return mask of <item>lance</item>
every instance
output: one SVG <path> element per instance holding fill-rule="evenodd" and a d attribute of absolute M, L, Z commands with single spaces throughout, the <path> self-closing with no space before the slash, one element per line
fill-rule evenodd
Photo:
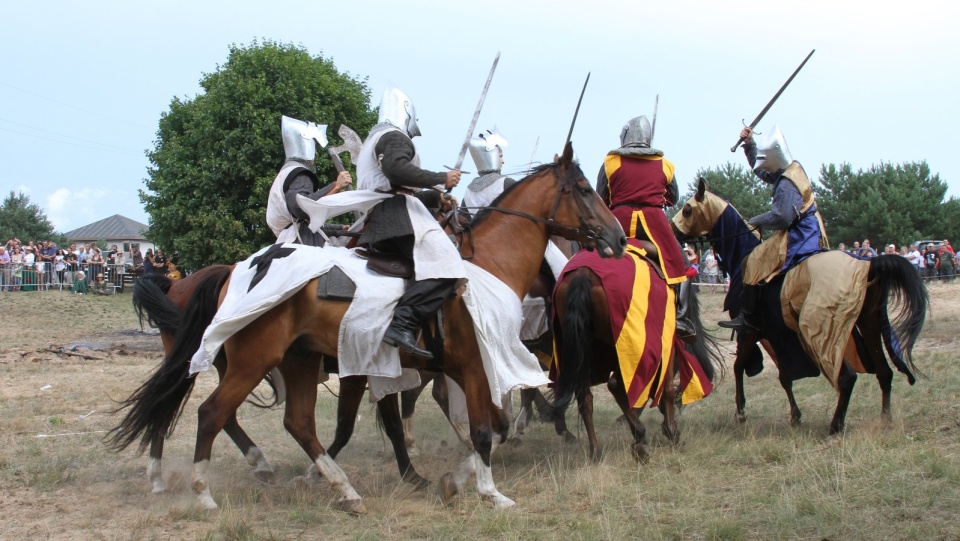
<path fill-rule="evenodd" d="M 655 104 L 651 129 L 651 142 L 655 133 L 656 123 L 658 107 L 659 98 L 659 94 L 657 94 L 655 100 Z"/>
<path fill-rule="evenodd" d="M 585 81 L 580 95 L 570 127 L 564 146 L 569 143 L 571 139 L 573 130 L 575 125 L 580 107 L 590 77 L 590 73 L 589 71 Z"/>
<path fill-rule="evenodd" d="M 455 165 L 451 170 L 460 170 L 462 165 L 471 139 L 475 130 L 482 107 L 500 58 L 500 52 L 498 51 L 491 67 L 478 103 L 471 121 L 468 128 L 465 139 L 462 146 Z M 449 193 L 450 189 L 446 191 Z"/>
<path fill-rule="evenodd" d="M 773 105 L 814 53 L 816 49 L 813 49 L 791 75 L 772 98 L 761 111 L 749 126 L 750 129 L 754 129 Z M 729 150 L 734 153 L 736 150 L 745 139 L 740 138 L 736 144 Z"/>

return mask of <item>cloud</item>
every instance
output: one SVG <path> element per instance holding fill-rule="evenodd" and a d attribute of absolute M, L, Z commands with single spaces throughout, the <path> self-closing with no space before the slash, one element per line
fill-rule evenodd
<path fill-rule="evenodd" d="M 47 197 L 46 202 L 47 216 L 57 231 L 65 232 L 104 218 L 110 215 L 103 212 L 109 212 L 109 205 L 112 198 L 109 190 L 90 188 L 75 190 L 67 188 L 58 188 Z"/>

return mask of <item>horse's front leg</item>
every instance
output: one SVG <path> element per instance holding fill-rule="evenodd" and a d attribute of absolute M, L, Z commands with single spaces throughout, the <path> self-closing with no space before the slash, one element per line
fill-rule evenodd
<path fill-rule="evenodd" d="M 662 384 L 664 389 L 660 404 L 664 418 L 662 424 L 662 430 L 664 435 L 674 446 L 679 445 L 680 441 L 680 433 L 676 418 L 676 405 L 678 393 L 673 381 L 674 370 L 677 353 L 675 349 L 669 361 L 669 365 L 664 373 L 666 375 L 670 375 L 670 379 Z"/>
<path fill-rule="evenodd" d="M 745 406 L 746 402 L 744 388 L 745 365 L 749 357 L 749 350 L 757 346 L 753 343 L 749 342 L 739 335 L 737 351 L 733 367 L 735 378 L 735 394 L 736 416 L 737 421 L 741 423 L 745 423 L 747 418 L 745 411 Z"/>
<path fill-rule="evenodd" d="M 840 372 L 837 385 L 838 395 L 838 401 L 836 411 L 830 426 L 829 435 L 833 436 L 843 432 L 845 425 L 845 417 L 854 386 L 857 379 L 857 374 L 851 370 L 847 364 L 843 362 Z"/>
<path fill-rule="evenodd" d="M 626 390 L 623 384 L 619 370 L 616 370 L 607 383 L 608 388 L 621 410 L 634 438 L 634 442 L 631 449 L 634 456 L 639 463 L 645 463 L 649 461 L 650 453 L 646 436 L 646 429 L 639 419 L 637 411 L 642 411 L 642 408 L 637 410 L 630 406 Z"/>
<path fill-rule="evenodd" d="M 792 388 L 792 381 L 785 376 L 784 372 L 780 372 L 779 377 L 779 381 L 787 396 L 790 406 L 790 426 L 797 427 L 801 426 L 801 412 L 795 398 Z"/>

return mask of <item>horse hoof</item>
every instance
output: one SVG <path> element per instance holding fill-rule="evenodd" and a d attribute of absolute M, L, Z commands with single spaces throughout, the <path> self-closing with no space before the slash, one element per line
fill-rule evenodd
<path fill-rule="evenodd" d="M 441 499 L 444 503 L 448 503 L 456 497 L 458 493 L 458 488 L 453 475 L 448 472 L 441 477 L 438 483 L 438 492 Z"/>
<path fill-rule="evenodd" d="M 152 487 L 151 494 L 161 494 L 166 491 L 166 487 L 164 483 L 161 479 L 157 479 L 152 482 Z"/>
<path fill-rule="evenodd" d="M 430 483 L 424 478 L 418 474 L 413 473 L 403 476 L 403 481 L 414 486 L 412 487 L 417 491 L 422 491 L 427 489 L 430 487 Z"/>
<path fill-rule="evenodd" d="M 274 470 L 255 470 L 254 473 L 255 477 L 260 481 L 267 484 L 274 484 L 276 476 Z"/>
<path fill-rule="evenodd" d="M 518 445 L 523 443 L 523 439 L 522 438 L 519 434 L 511 434 L 507 439 L 507 443 L 509 444 Z"/>
<path fill-rule="evenodd" d="M 484 499 L 493 505 L 494 509 L 507 509 L 515 506 L 516 502 L 502 495 L 502 494 L 497 493 L 490 496 L 485 497 Z"/>
<path fill-rule="evenodd" d="M 200 507 L 206 510 L 217 510 L 219 507 L 210 494 L 208 489 L 206 489 L 201 492 L 197 493 L 198 503 Z"/>
<path fill-rule="evenodd" d="M 357 516 L 368 513 L 361 499 L 354 499 L 352 500 L 344 500 L 339 503 L 340 509 L 349 514 Z"/>
<path fill-rule="evenodd" d="M 634 444 L 631 448 L 634 458 L 641 464 L 645 464 L 649 462 L 650 458 L 649 447 L 645 444 Z"/>
<path fill-rule="evenodd" d="M 790 426 L 794 428 L 797 428 L 801 426 L 801 422 L 800 418 L 793 418 L 793 416 L 790 420 Z"/>
<path fill-rule="evenodd" d="M 563 435 L 562 436 L 564 442 L 569 444 L 570 443 L 575 443 L 578 441 L 576 437 L 571 433 L 569 431 L 565 431 Z"/>
<path fill-rule="evenodd" d="M 737 412 L 736 415 L 736 420 L 741 424 L 745 423 L 747 419 L 747 417 L 745 413 L 741 412 Z"/>
<path fill-rule="evenodd" d="M 594 464 L 598 464 L 601 462 L 603 454 L 601 451 L 597 451 L 593 453 L 591 453 L 591 459 Z"/>
<path fill-rule="evenodd" d="M 410 446 L 412 447 L 407 447 L 407 452 L 409 457 L 412 458 L 416 458 L 420 456 L 418 448 L 414 446 Z"/>

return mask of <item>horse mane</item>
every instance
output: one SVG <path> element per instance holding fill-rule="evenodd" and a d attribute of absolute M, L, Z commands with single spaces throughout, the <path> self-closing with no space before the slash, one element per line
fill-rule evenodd
<path fill-rule="evenodd" d="M 560 162 L 553 162 L 535 166 L 529 174 L 508 187 L 495 199 L 487 207 L 483 207 L 475 216 L 471 222 L 469 227 L 474 227 L 495 212 L 492 207 L 498 207 L 502 201 L 513 191 L 523 184 L 527 180 L 545 173 L 560 166 Z M 558 176 L 562 186 L 566 186 L 575 182 L 584 176 L 579 166 L 579 162 L 573 161 L 563 177 Z"/>

